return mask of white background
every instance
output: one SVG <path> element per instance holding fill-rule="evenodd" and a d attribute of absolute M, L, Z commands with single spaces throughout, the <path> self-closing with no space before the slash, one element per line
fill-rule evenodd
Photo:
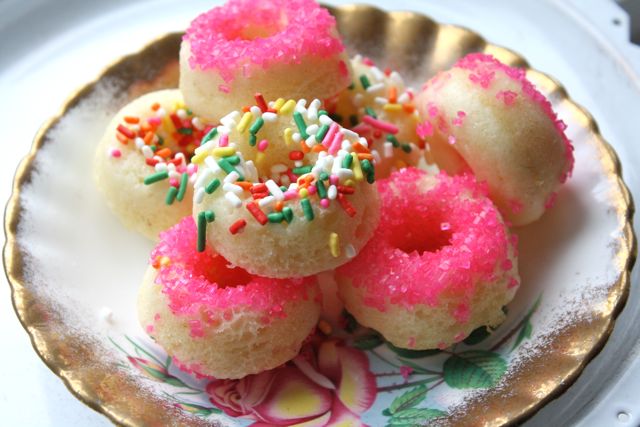
<path fill-rule="evenodd" d="M 54 114 L 72 91 L 92 79 L 114 59 L 138 49 L 155 37 L 170 31 L 183 30 L 197 14 L 213 6 L 214 1 L 180 0 L 87 2 L 76 0 L 0 0 L 0 165 L 0 202 L 8 199 L 15 167 L 28 150 L 31 140 L 41 123 Z M 640 181 L 637 170 L 640 158 L 640 49 L 625 42 L 627 17 L 611 0 L 530 0 L 431 0 L 427 1 L 387 0 L 376 4 L 387 9 L 422 11 L 439 21 L 463 25 L 476 31 L 492 42 L 510 48 L 524 55 L 532 66 L 557 78 L 566 86 L 571 97 L 594 115 L 604 136 L 617 150 L 622 160 L 625 180 L 640 201 Z M 560 398 L 551 403 L 527 423 L 531 426 L 578 424 L 588 426 L 640 425 L 640 369 L 638 337 L 640 333 L 640 298 L 636 268 L 630 299 L 605 349 L 588 367 L 576 383 Z M 108 420 L 77 401 L 39 359 L 11 307 L 9 285 L 0 288 L 0 424 L 7 426 L 96 426 L 111 425 Z"/>

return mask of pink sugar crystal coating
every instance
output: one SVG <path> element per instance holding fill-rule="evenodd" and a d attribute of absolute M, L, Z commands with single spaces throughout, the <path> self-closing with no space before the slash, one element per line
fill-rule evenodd
<path fill-rule="evenodd" d="M 530 81 L 526 79 L 526 70 L 508 66 L 490 55 L 479 53 L 472 53 L 460 59 L 454 66 L 455 67 L 469 71 L 469 79 L 473 82 L 479 84 L 482 88 L 487 89 L 495 78 L 504 75 L 520 84 L 522 93 L 541 107 L 544 112 L 554 124 L 565 145 L 565 153 L 567 161 L 567 167 L 563 173 L 559 178 L 561 182 L 565 182 L 572 172 L 574 163 L 573 147 L 565 132 L 566 124 L 558 119 L 550 103 L 535 87 Z M 507 91 L 497 93 L 497 98 L 502 101 L 508 106 L 514 104 L 517 95 L 515 92 Z"/>
<path fill-rule="evenodd" d="M 380 224 L 373 237 L 353 261 L 338 269 L 338 275 L 351 278 L 353 285 L 365 291 L 364 304 L 384 312 L 389 303 L 410 309 L 417 305 L 438 306 L 440 294 L 456 295 L 460 301 L 451 314 L 461 323 L 469 316 L 469 301 L 478 286 L 494 281 L 509 257 L 509 247 L 512 242 L 496 208 L 486 196 L 487 186 L 478 184 L 472 175 L 450 177 L 443 173 L 437 176 L 437 184 L 427 191 L 419 186 L 426 173 L 413 167 L 394 172 L 388 179 L 377 181 L 382 203 Z M 441 223 L 448 223 L 448 230 L 442 230 Z"/>
<path fill-rule="evenodd" d="M 219 323 L 221 319 L 229 320 L 234 312 L 248 309 L 262 313 L 264 323 L 275 317 L 287 317 L 283 307 L 285 303 L 311 298 L 310 289 L 315 283 L 315 278 L 273 279 L 254 276 L 239 267 L 232 267 L 225 259 L 208 248 L 205 252 L 198 252 L 196 244 L 197 234 L 196 226 L 192 217 L 187 217 L 172 228 L 160 234 L 160 241 L 151 254 L 151 262 L 166 256 L 169 260 L 168 264 L 159 266 L 156 283 L 162 286 L 162 291 L 167 297 L 170 310 L 177 315 L 189 315 L 200 313 L 202 320 L 190 321 L 191 336 L 197 337 L 203 334 L 202 328 L 209 324 Z"/>
<path fill-rule="evenodd" d="M 241 69 L 243 77 L 249 77 L 251 67 L 269 68 L 273 63 L 299 64 L 304 57 L 309 56 L 324 58 L 343 52 L 345 47 L 337 36 L 335 19 L 313 0 L 271 0 L 267 1 L 245 0 L 231 0 L 223 6 L 217 7 L 197 17 L 187 30 L 184 38 L 190 45 L 192 55 L 188 61 L 192 69 L 217 70 L 224 81 L 229 84 Z"/>

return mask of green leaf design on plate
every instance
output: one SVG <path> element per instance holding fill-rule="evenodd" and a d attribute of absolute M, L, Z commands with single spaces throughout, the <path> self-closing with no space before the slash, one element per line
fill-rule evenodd
<path fill-rule="evenodd" d="M 409 359 L 413 359 L 431 356 L 441 353 L 441 350 L 437 349 L 423 350 L 412 350 L 400 348 L 395 346 L 388 342 L 386 344 L 388 348 L 401 357 Z"/>
<path fill-rule="evenodd" d="M 505 360 L 498 354 L 493 352 L 480 350 L 474 350 L 451 355 L 445 362 L 443 366 L 444 374 L 444 380 L 450 387 L 458 389 L 479 388 L 486 388 L 494 386 L 506 372 L 507 364 Z"/>
<path fill-rule="evenodd" d="M 196 415 L 205 417 L 214 414 L 219 414 L 223 412 L 220 409 L 211 407 L 205 407 L 200 405 L 184 402 L 176 402 L 176 406 L 188 412 Z"/>
<path fill-rule="evenodd" d="M 348 311 L 344 310 L 343 310 L 341 315 L 342 315 L 344 322 L 344 330 L 348 333 L 353 333 L 358 327 L 359 326 L 356 320 Z"/>
<path fill-rule="evenodd" d="M 396 397 L 392 402 L 388 409 L 388 413 L 392 415 L 414 407 L 423 401 L 426 397 L 427 392 L 427 388 L 424 384 L 414 388 Z"/>
<path fill-rule="evenodd" d="M 491 335 L 490 329 L 485 326 L 481 326 L 481 327 L 474 329 L 469 336 L 466 337 L 463 342 L 470 346 L 478 344 L 484 340 Z"/>
<path fill-rule="evenodd" d="M 370 334 L 355 338 L 353 343 L 353 347 L 363 350 L 369 350 L 380 346 L 383 342 L 382 338 L 376 333 Z"/>
<path fill-rule="evenodd" d="M 530 339 L 533 329 L 533 327 L 530 321 L 531 318 L 539 306 L 541 299 L 542 295 L 540 295 L 523 320 L 522 326 L 510 351 L 512 351 L 516 348 L 526 339 Z"/>
<path fill-rule="evenodd" d="M 394 414 L 391 419 L 388 420 L 387 426 L 395 426 L 410 427 L 424 425 L 425 422 L 429 420 L 447 415 L 445 411 L 429 408 L 410 408 Z"/>
<path fill-rule="evenodd" d="M 166 383 L 176 387 L 188 387 L 183 381 L 176 377 L 169 375 L 171 376 L 166 377 L 165 382 Z"/>

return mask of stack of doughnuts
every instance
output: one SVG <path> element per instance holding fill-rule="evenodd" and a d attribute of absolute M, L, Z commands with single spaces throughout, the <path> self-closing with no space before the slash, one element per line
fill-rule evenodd
<path fill-rule="evenodd" d="M 333 17 L 312 0 L 232 0 L 197 17 L 185 33 L 180 52 L 180 88 L 147 94 L 126 106 L 115 116 L 96 151 L 96 180 L 108 203 L 124 224 L 157 241 L 139 293 L 138 312 L 143 329 L 165 349 L 181 369 L 199 376 L 238 378 L 276 367 L 294 358 L 324 312 L 335 312 L 335 307 L 324 306 L 317 275 L 335 275 L 338 295 L 324 299 L 334 304 L 338 298 L 359 323 L 377 330 L 395 346 L 410 349 L 445 348 L 460 341 L 480 326 L 495 327 L 504 320 L 503 306 L 510 302 L 519 286 L 517 240 L 508 227 L 533 222 L 552 204 L 559 186 L 570 175 L 573 163 L 572 147 L 547 100 L 527 81 L 523 71 L 508 67 L 488 55 L 472 54 L 424 84 L 419 94 L 408 87 L 398 72 L 380 68 L 362 55 L 348 60 Z M 426 158 L 441 170 L 436 174 L 422 170 Z"/>

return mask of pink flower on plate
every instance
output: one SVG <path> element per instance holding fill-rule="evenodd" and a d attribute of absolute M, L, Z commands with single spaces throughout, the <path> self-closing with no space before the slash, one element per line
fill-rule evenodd
<path fill-rule="evenodd" d="M 230 416 L 249 418 L 257 421 L 251 426 L 258 427 L 278 425 L 285 426 L 300 425 L 306 427 L 311 427 L 331 425 L 364 426 L 359 417 L 372 405 L 376 396 L 376 378 L 369 370 L 369 363 L 366 354 L 359 350 L 347 347 L 335 340 L 327 340 L 316 346 L 308 345 L 292 362 L 278 368 L 238 380 L 214 380 L 206 386 L 211 402 Z"/>

